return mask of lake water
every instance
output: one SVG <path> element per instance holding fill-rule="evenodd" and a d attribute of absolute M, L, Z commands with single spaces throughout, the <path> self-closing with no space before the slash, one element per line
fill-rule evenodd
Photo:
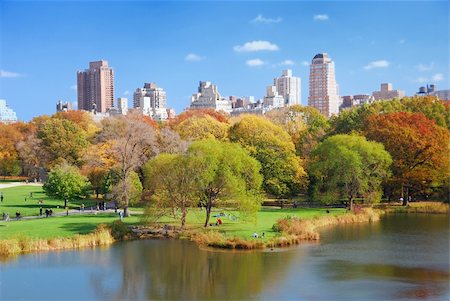
<path fill-rule="evenodd" d="M 335 227 L 322 230 L 321 244 L 307 244 L 293 248 L 260 252 L 240 252 L 201 250 L 192 242 L 176 240 L 155 240 L 124 242 L 105 248 L 23 255 L 1 263 L 0 288 L 0 300 L 238 300 L 423 300 L 450 300 L 449 273 L 449 218 L 445 215 L 388 215 L 380 223 Z"/>

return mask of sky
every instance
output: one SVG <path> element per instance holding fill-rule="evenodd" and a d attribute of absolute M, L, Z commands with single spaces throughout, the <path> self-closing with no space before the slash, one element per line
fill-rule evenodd
<path fill-rule="evenodd" d="M 381 83 L 387 82 L 413 96 L 419 87 L 428 84 L 436 84 L 438 89 L 449 89 L 449 14 L 449 1 L 231 1 L 227 2 L 211 1 L 5 1 L 0 3 L 0 96 L 17 113 L 19 120 L 28 121 L 36 116 L 55 113 L 57 101 L 77 102 L 76 71 L 87 69 L 90 61 L 107 60 L 115 73 L 115 98 L 127 97 L 132 106 L 133 92 L 147 82 L 154 82 L 167 92 L 167 105 L 180 114 L 190 103 L 189 97 L 197 91 L 199 81 L 211 81 L 225 98 L 230 95 L 263 97 L 267 86 L 285 69 L 292 69 L 294 75 L 301 78 L 301 103 L 307 106 L 309 65 L 315 54 L 326 51 L 335 63 L 337 80 L 341 95 L 368 94 L 379 89 Z"/>

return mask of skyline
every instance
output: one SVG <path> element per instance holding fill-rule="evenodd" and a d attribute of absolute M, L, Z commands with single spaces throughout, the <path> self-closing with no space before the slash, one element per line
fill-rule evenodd
<path fill-rule="evenodd" d="M 0 95 L 17 114 L 20 120 L 28 121 L 34 116 L 54 113 L 57 100 L 76 102 L 76 72 L 85 69 L 91 61 L 106 59 L 115 72 L 115 100 L 120 97 L 131 99 L 134 91 L 146 82 L 154 82 L 167 92 L 167 107 L 172 107 L 179 113 L 189 106 L 189 97 L 196 92 L 199 81 L 210 81 L 218 86 L 221 95 L 254 96 L 256 100 L 264 97 L 266 87 L 285 69 L 293 69 L 293 75 L 301 78 L 301 97 L 303 105 L 307 105 L 309 89 L 309 64 L 316 53 L 326 52 L 335 63 L 340 95 L 371 93 L 378 90 L 381 83 L 390 82 L 397 89 L 405 90 L 407 95 L 412 95 L 423 85 L 436 84 L 438 89 L 449 89 L 449 46 L 449 5 L 447 1 L 420 2 L 305 2 L 169 2 L 165 3 L 150 1 L 128 2 L 36 2 L 2 1 L 1 6 L 1 28 Z"/>

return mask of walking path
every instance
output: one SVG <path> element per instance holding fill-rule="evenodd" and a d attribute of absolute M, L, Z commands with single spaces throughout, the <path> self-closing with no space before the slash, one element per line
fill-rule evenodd
<path fill-rule="evenodd" d="M 40 183 L 34 183 L 16 182 L 10 182 L 8 183 L 0 183 L 0 189 L 5 188 L 9 188 L 19 186 L 41 186 L 44 184 Z"/>

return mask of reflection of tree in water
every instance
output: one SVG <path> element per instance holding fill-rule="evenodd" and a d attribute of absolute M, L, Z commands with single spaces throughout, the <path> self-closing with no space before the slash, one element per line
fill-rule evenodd
<path fill-rule="evenodd" d="M 282 267 L 287 269 L 295 253 L 291 252 L 274 253 L 254 252 L 220 252 L 199 250 L 195 244 L 185 241 L 169 240 L 171 241 L 145 241 L 125 243 L 117 254 L 117 259 L 122 266 L 120 285 L 115 288 L 106 287 L 106 283 L 111 275 L 105 275 L 95 274 L 92 278 L 92 282 L 99 297 L 103 299 L 115 300 L 162 299 L 176 300 L 183 299 L 246 299 L 259 294 L 266 285 L 270 286 L 279 281 L 274 276 L 276 271 Z"/>

